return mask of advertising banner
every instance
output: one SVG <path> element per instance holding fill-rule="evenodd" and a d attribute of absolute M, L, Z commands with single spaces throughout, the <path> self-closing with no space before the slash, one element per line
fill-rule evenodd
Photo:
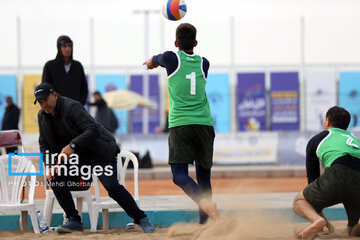
<path fill-rule="evenodd" d="M 323 128 L 323 123 L 325 115 L 328 109 L 336 104 L 336 81 L 335 72 L 331 71 L 323 72 L 308 71 L 306 74 L 305 90 L 306 108 L 306 129 L 309 131 L 321 131 Z"/>
<path fill-rule="evenodd" d="M 339 87 L 339 105 L 347 110 L 351 115 L 351 120 L 349 125 L 349 129 L 354 130 L 359 129 L 360 125 L 360 87 L 360 72 L 340 72 Z"/>
<path fill-rule="evenodd" d="M 157 128 L 160 124 L 160 112 L 159 110 L 160 102 L 159 75 L 148 75 L 149 81 L 149 87 L 148 98 L 156 102 L 159 108 L 155 109 L 149 109 L 148 112 L 149 116 L 148 117 L 149 121 L 144 124 L 148 124 L 149 133 L 155 133 Z M 131 123 L 130 125 L 131 129 L 131 133 L 144 133 L 143 125 L 144 117 L 144 110 L 142 107 L 138 107 L 131 111 L 130 112 L 130 119 Z M 144 96 L 144 87 L 145 75 L 130 75 L 130 85 L 129 90 L 133 91 L 139 94 Z"/>
<path fill-rule="evenodd" d="M 14 104 L 17 105 L 17 90 L 16 85 L 17 87 L 16 80 L 16 76 L 14 75 L 0 75 L 0 128 L 1 128 L 6 106 L 7 106 L 6 99 L 7 96 L 10 96 L 13 100 Z"/>
<path fill-rule="evenodd" d="M 143 133 L 143 109 L 140 107 L 138 107 L 133 110 L 130 111 L 130 129 L 131 133 Z M 143 95 L 143 75 L 131 75 L 130 78 L 130 83 L 129 90 L 133 91 L 139 94 Z"/>
<path fill-rule="evenodd" d="M 214 144 L 214 157 L 213 159 L 215 164 L 263 164 L 261 163 L 271 164 L 277 162 L 278 138 L 278 132 L 240 132 L 236 133 L 217 133 Z M 148 135 L 129 134 L 130 135 L 121 136 L 121 140 L 122 148 L 137 152 L 143 155 L 148 151 L 149 151 L 154 162 L 168 162 L 169 151 L 168 150 L 168 134 Z"/>
<path fill-rule="evenodd" d="M 278 132 L 240 132 L 242 133 L 218 134 L 217 133 L 214 145 L 214 163 L 219 164 L 240 164 L 275 163 L 277 160 L 278 138 Z"/>
<path fill-rule="evenodd" d="M 121 89 L 125 89 L 127 88 L 126 79 L 126 75 L 124 74 L 99 74 L 97 75 L 96 76 L 96 90 L 103 94 L 107 92 Z M 121 111 L 113 109 L 118 121 L 118 127 L 115 133 L 118 134 L 127 134 L 128 132 L 128 112 L 126 111 Z"/>
<path fill-rule="evenodd" d="M 257 130 L 266 131 L 266 106 L 265 83 L 265 73 L 238 73 L 237 76 L 237 116 L 238 128 L 240 131 Z"/>
<path fill-rule="evenodd" d="M 214 121 L 214 127 L 216 132 L 230 132 L 230 96 L 229 75 L 226 73 L 212 73 L 214 74 L 209 74 L 207 78 L 206 91 L 211 111 L 212 116 Z"/>
<path fill-rule="evenodd" d="M 279 131 L 278 161 L 279 165 L 298 165 L 305 166 L 306 160 L 306 147 L 310 139 L 315 135 L 321 131 L 314 132 L 306 131 L 300 132 L 302 131 Z"/>
<path fill-rule="evenodd" d="M 35 99 L 34 95 L 34 91 L 37 85 L 41 84 L 41 75 L 24 75 L 23 80 L 23 106 L 22 110 L 23 112 L 23 132 L 26 133 L 38 133 L 38 120 L 37 116 L 38 112 L 40 110 L 40 106 L 39 104 L 33 105 Z"/>
<path fill-rule="evenodd" d="M 273 72 L 271 75 L 270 98 L 271 130 L 299 130 L 299 89 L 298 72 Z"/>
<path fill-rule="evenodd" d="M 156 128 L 160 126 L 160 113 L 159 109 L 160 105 L 160 95 L 159 80 L 159 76 L 157 75 L 149 75 L 149 99 L 155 101 L 157 104 L 158 108 L 156 109 L 149 109 L 149 120 L 148 124 L 149 133 L 154 133 L 156 132 Z"/>

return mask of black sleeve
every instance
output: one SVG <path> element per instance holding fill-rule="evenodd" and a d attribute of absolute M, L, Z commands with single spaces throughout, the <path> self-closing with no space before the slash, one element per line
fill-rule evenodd
<path fill-rule="evenodd" d="M 50 146 L 47 141 L 45 137 L 43 126 L 41 123 L 42 119 L 41 112 L 43 110 L 39 111 L 38 116 L 39 135 L 39 137 L 38 139 L 40 151 L 43 155 L 43 161 L 46 166 L 46 153 L 47 149 L 50 153 L 51 149 Z"/>
<path fill-rule="evenodd" d="M 87 105 L 92 106 L 96 106 L 98 104 L 95 102 L 91 103 L 93 102 L 86 102 Z"/>
<path fill-rule="evenodd" d="M 209 61 L 205 58 L 203 56 L 203 67 L 202 65 L 204 73 L 206 78 L 207 78 L 208 74 L 208 72 L 210 65 Z"/>
<path fill-rule="evenodd" d="M 14 120 L 14 124 L 17 130 L 19 121 L 20 114 L 20 110 L 17 106 L 15 109 Z"/>
<path fill-rule="evenodd" d="M 170 51 L 167 51 L 162 54 L 156 55 L 152 58 L 153 63 L 158 64 L 161 66 L 166 68 L 168 76 L 172 74 L 177 68 L 179 63 L 178 62 L 178 58 L 176 54 L 174 52 Z M 205 76 L 205 78 L 207 78 L 208 72 L 210 65 L 209 61 L 205 58 L 203 58 L 203 69 Z"/>
<path fill-rule="evenodd" d="M 18 129 L 19 116 L 20 112 L 19 108 L 17 106 L 13 105 L 9 111 L 9 115 L 8 113 L 9 119 L 7 121 L 7 129 Z"/>
<path fill-rule="evenodd" d="M 167 51 L 162 54 L 156 55 L 152 58 L 153 63 L 158 64 L 163 67 L 166 68 L 168 77 L 170 75 L 177 69 L 178 65 L 178 60 L 177 56 L 174 52 L 170 51 Z"/>
<path fill-rule="evenodd" d="M 47 62 L 44 66 L 42 76 L 42 82 L 45 82 L 53 84 L 53 81 L 51 77 L 51 74 L 49 74 L 48 66 L 49 62 Z"/>
<path fill-rule="evenodd" d="M 324 131 L 314 136 L 308 143 L 306 149 L 306 169 L 308 181 L 308 185 L 309 184 L 317 179 L 320 175 L 320 162 L 318 157 L 317 156 L 316 151 L 318 146 L 323 139 L 328 135 L 329 131 Z"/>
<path fill-rule="evenodd" d="M 79 129 L 81 129 L 82 134 L 79 135 L 72 140 L 72 143 L 75 143 L 78 148 L 79 146 L 79 149 L 90 146 L 93 144 L 100 135 L 99 126 L 86 110 L 79 102 L 73 102 L 75 103 L 71 105 L 71 107 L 70 111 L 72 113 L 68 116 L 70 121 L 74 123 Z"/>
<path fill-rule="evenodd" d="M 80 82 L 81 80 L 80 93 L 80 102 L 82 105 L 86 105 L 85 104 L 87 100 L 88 94 L 88 86 L 85 75 L 83 67 L 80 62 L 81 72 L 81 78 Z"/>

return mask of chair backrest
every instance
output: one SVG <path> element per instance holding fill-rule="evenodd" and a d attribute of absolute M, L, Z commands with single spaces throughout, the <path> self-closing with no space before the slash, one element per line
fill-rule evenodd
<path fill-rule="evenodd" d="M 24 148 L 22 142 L 22 135 L 20 131 L 18 130 L 3 130 L 5 131 L 0 131 L 0 147 L 10 147 L 21 146 L 22 153 L 23 151 L 24 153 Z"/>
<path fill-rule="evenodd" d="M 16 174 L 15 176 L 9 175 L 9 155 L 2 155 L 0 158 L 0 203 L 9 203 L 20 204 L 21 200 L 21 195 L 23 187 L 27 185 L 29 190 L 28 195 L 29 203 L 33 203 L 35 189 L 36 175 L 28 176 L 25 174 L 36 172 L 35 168 L 31 161 L 22 156 L 11 156 L 11 172 Z M 29 176 L 30 180 L 26 181 Z"/>
<path fill-rule="evenodd" d="M 134 177 L 134 197 L 135 201 L 139 201 L 138 182 L 138 168 L 139 166 L 137 157 L 132 153 L 128 151 L 122 150 L 121 151 L 117 157 L 117 178 L 120 184 L 124 186 L 125 188 L 125 182 L 126 170 L 130 161 L 132 161 L 133 165 Z M 94 184 L 95 196 L 96 202 L 100 202 L 100 196 L 98 183 L 98 179 L 94 174 L 92 175 Z M 125 157 L 124 165 L 122 162 L 123 157 L 124 159 Z"/>

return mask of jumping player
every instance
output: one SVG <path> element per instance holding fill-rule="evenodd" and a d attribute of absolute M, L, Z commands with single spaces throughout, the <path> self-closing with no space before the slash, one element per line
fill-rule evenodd
<path fill-rule="evenodd" d="M 308 143 L 306 151 L 306 164 L 307 176 L 309 185 L 300 192 L 296 197 L 293 204 L 293 209 L 295 213 L 311 222 L 310 226 L 297 235 L 299 239 L 306 239 L 310 240 L 314 239 L 321 230 L 326 226 L 332 232 L 333 228 L 322 213 L 322 209 L 336 204 L 343 203 L 348 217 L 348 234 L 351 236 L 360 236 L 360 225 L 359 223 L 360 211 L 360 141 L 351 133 L 346 131 L 351 118 L 349 112 L 343 108 L 334 106 L 328 110 L 323 125 L 324 130 L 312 138 Z M 320 176 L 319 160 L 324 165 L 325 169 L 324 174 Z"/>
<path fill-rule="evenodd" d="M 144 64 L 149 69 L 157 68 L 159 66 L 166 68 L 168 79 L 168 87 L 170 99 L 169 118 L 169 162 L 173 176 L 173 182 L 177 185 L 199 205 L 200 224 L 206 223 L 208 216 L 214 219 L 218 218 L 218 214 L 216 204 L 211 200 L 212 196 L 211 183 L 211 172 L 213 153 L 213 144 L 215 136 L 212 118 L 205 88 L 208 71 L 210 63 L 207 59 L 194 54 L 193 49 L 197 45 L 196 34 L 196 29 L 192 24 L 184 23 L 178 26 L 176 30 L 176 37 L 175 46 L 180 50 L 177 52 L 167 51 L 162 54 L 154 56 L 147 60 Z M 197 183 L 188 175 L 188 164 L 192 164 L 195 162 Z"/>

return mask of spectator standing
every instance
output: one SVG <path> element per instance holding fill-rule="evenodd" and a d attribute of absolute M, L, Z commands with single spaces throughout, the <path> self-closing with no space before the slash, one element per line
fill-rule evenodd
<path fill-rule="evenodd" d="M 88 87 L 83 67 L 81 63 L 73 59 L 73 42 L 68 36 L 62 35 L 57 40 L 57 48 L 58 52 L 55 59 L 47 62 L 44 67 L 42 77 L 42 82 L 46 82 L 52 84 L 57 92 L 58 93 L 63 96 L 70 98 L 79 102 L 83 105 L 85 105 L 88 95 Z"/>
<path fill-rule="evenodd" d="M 90 106 L 96 106 L 97 110 L 95 116 L 95 120 L 112 133 L 114 133 L 118 127 L 118 122 L 116 117 L 114 113 L 111 108 L 109 108 L 106 102 L 102 97 L 100 93 L 100 92 L 97 91 L 93 93 L 93 95 L 95 102 L 93 103 L 89 103 Z"/>
<path fill-rule="evenodd" d="M 2 122 L 2 126 L 1 130 L 9 130 L 18 129 L 18 125 L 20 113 L 20 109 L 14 104 L 12 97 L 8 96 L 7 95 L 6 100 L 7 105 L 5 109 L 5 113 Z M 18 147 L 9 147 L 11 148 L 6 148 L 6 154 L 11 153 L 18 149 L 16 148 Z"/>

